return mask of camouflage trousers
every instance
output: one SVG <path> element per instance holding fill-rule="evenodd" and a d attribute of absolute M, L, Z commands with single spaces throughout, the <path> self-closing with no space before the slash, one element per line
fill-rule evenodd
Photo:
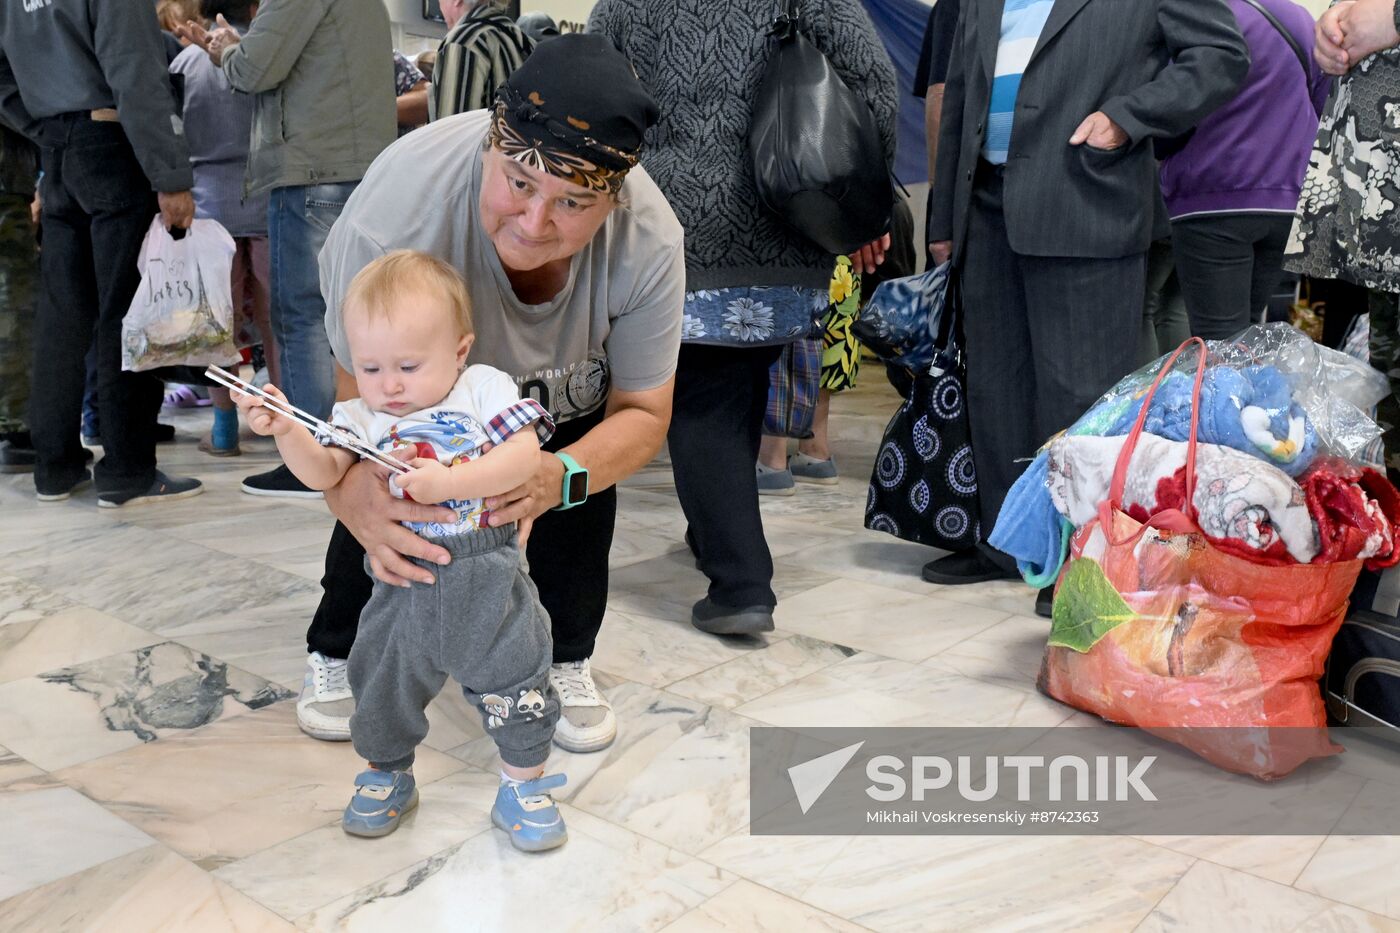
<path fill-rule="evenodd" d="M 1384 432 L 1383 441 L 1387 473 L 1394 479 L 1400 478 L 1400 400 L 1397 396 L 1400 391 L 1400 297 L 1393 293 L 1374 290 L 1370 293 L 1369 307 L 1370 317 L 1370 337 L 1369 352 L 1372 365 L 1387 376 L 1392 392 L 1378 404 L 1377 420 Z"/>
<path fill-rule="evenodd" d="M 25 430 L 32 368 L 31 342 L 38 286 L 38 255 L 28 200 L 22 196 L 0 193 L 0 435 Z"/>

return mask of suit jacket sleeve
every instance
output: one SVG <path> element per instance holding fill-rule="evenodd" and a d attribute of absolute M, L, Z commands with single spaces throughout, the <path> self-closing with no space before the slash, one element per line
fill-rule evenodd
<path fill-rule="evenodd" d="M 959 19 L 944 88 L 938 148 L 939 155 L 931 185 L 926 238 L 929 243 L 952 240 L 953 228 L 954 200 L 962 150 L 963 118 L 965 91 L 965 61 L 964 56 L 966 21 L 971 12 L 966 8 Z M 972 65 L 978 66 L 975 58 Z"/>
<path fill-rule="evenodd" d="M 247 32 L 236 45 L 226 51 L 222 58 L 222 69 L 232 88 L 247 93 L 259 93 L 278 87 L 288 76 L 326 13 L 322 2 L 307 3 L 302 0 L 264 0 Z"/>
<path fill-rule="evenodd" d="M 1175 137 L 1187 132 L 1203 118 L 1233 97 L 1246 77 L 1250 63 L 1248 50 L 1227 0 L 1157 0 L 1157 21 L 1166 41 L 1171 61 L 1154 79 L 1129 94 L 1108 101 L 1099 108 L 1126 132 L 1134 145 L 1149 137 Z"/>

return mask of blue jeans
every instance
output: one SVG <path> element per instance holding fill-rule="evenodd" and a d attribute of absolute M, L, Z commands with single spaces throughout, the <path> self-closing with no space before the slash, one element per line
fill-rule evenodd
<path fill-rule="evenodd" d="M 326 309 L 320 286 L 318 256 L 330 230 L 359 182 L 283 187 L 271 192 L 268 210 L 271 292 L 271 324 L 280 348 L 282 389 L 292 404 L 324 420 L 328 418 L 335 400 L 334 364 L 324 322 Z"/>

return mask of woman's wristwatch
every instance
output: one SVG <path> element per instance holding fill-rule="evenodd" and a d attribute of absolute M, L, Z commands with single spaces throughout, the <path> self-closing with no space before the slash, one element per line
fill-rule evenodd
<path fill-rule="evenodd" d="M 587 500 L 589 489 L 589 471 L 568 454 L 563 452 L 554 452 L 564 466 L 561 494 L 561 504 L 552 510 L 557 511 L 567 510 L 583 503 Z"/>

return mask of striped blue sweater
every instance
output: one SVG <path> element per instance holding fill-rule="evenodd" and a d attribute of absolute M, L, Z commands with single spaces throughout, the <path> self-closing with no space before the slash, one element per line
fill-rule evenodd
<path fill-rule="evenodd" d="M 1054 5 L 1054 0 L 1006 0 L 1004 9 L 987 121 L 987 130 L 981 157 L 994 164 L 1006 163 L 1012 133 L 1014 110 L 1021 79 Z"/>

